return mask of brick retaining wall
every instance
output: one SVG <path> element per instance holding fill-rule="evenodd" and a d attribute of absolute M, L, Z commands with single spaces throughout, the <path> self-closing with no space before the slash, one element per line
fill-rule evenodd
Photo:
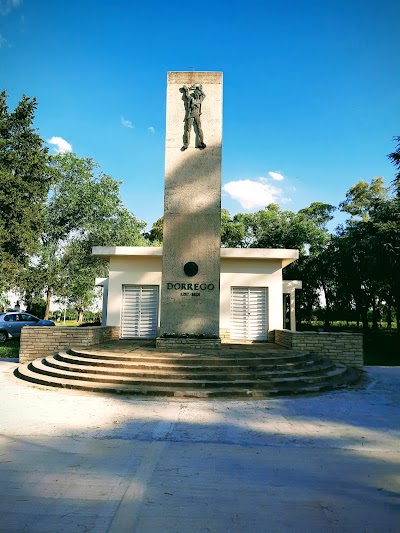
<path fill-rule="evenodd" d="M 64 327 L 43 327 L 34 326 L 30 327 L 24 327 L 21 332 L 20 348 L 19 357 L 20 363 L 26 363 L 40 357 L 45 357 L 57 353 L 58 351 L 67 349 L 71 346 L 84 347 L 98 344 L 102 342 L 119 339 L 120 335 L 120 328 L 115 326 Z"/>
<path fill-rule="evenodd" d="M 302 332 L 286 330 L 275 330 L 269 333 L 269 341 L 278 344 L 294 350 L 306 351 L 311 353 L 315 353 L 328 358 L 335 362 L 340 362 L 352 367 L 359 368 L 363 368 L 364 363 L 363 350 L 363 335 L 359 333 L 329 332 Z"/>

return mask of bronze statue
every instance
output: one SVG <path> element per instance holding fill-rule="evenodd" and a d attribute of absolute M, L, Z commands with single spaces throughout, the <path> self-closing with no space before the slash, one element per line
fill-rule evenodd
<path fill-rule="evenodd" d="M 180 90 L 183 94 L 185 105 L 185 109 L 184 130 L 182 152 L 188 148 L 190 141 L 190 136 L 192 125 L 194 129 L 196 137 L 196 148 L 202 149 L 206 148 L 206 144 L 204 142 L 203 132 L 201 126 L 201 105 L 205 97 L 205 95 L 202 90 L 202 85 L 197 85 L 193 84 L 191 87 L 183 86 Z M 191 94 L 190 91 L 194 91 Z"/>

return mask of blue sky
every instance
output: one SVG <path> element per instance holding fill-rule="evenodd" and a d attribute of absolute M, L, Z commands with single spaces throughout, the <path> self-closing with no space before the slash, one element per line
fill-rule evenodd
<path fill-rule="evenodd" d="M 124 203 L 136 216 L 151 225 L 163 213 L 163 195 L 166 79 L 168 71 L 223 71 L 224 88 L 222 204 L 232 213 L 258 210 L 273 200 L 284 208 L 296 211 L 317 200 L 336 205 L 344 199 L 347 190 L 358 181 L 380 176 L 389 184 L 396 174 L 386 155 L 394 149 L 393 136 L 400 135 L 400 35 L 399 30 L 400 4 L 399 0 L 334 0 L 330 1 L 292 0 L 205 1 L 200 2 L 103 0 L 0 0 L 0 85 L 9 95 L 8 105 L 13 109 L 23 93 L 39 99 L 35 125 L 44 140 L 59 138 L 61 144 L 49 144 L 52 152 L 63 147 L 96 160 L 104 172 L 123 182 L 121 190 Z"/>

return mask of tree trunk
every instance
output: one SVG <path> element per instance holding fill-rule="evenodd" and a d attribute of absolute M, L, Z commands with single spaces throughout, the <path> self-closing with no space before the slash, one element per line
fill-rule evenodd
<path fill-rule="evenodd" d="M 368 318 L 368 310 L 366 309 L 362 309 L 361 314 L 361 318 L 363 326 L 363 330 L 368 331 L 369 327 Z"/>
<path fill-rule="evenodd" d="M 46 303 L 45 314 L 44 319 L 47 320 L 49 319 L 50 310 L 51 296 L 51 289 L 50 286 L 47 290 L 46 295 Z"/>
<path fill-rule="evenodd" d="M 400 331 L 400 305 L 396 305 L 396 317 L 397 329 L 397 333 L 399 333 Z"/>
<path fill-rule="evenodd" d="M 330 326 L 330 314 L 331 316 L 330 309 L 330 300 L 328 295 L 328 291 L 323 283 L 322 282 L 322 287 L 324 294 L 325 299 L 325 303 L 324 324 L 324 328 L 325 330 L 329 330 Z"/>
<path fill-rule="evenodd" d="M 378 330 L 378 316 L 377 303 L 374 296 L 374 298 L 372 298 L 372 330 Z"/>
<path fill-rule="evenodd" d="M 83 309 L 82 308 L 78 308 L 80 309 L 77 309 L 78 313 L 78 324 L 82 324 L 83 323 L 84 313 Z"/>
<path fill-rule="evenodd" d="M 393 319 L 392 314 L 392 307 L 389 303 L 388 305 L 387 314 L 387 327 L 390 331 L 392 328 L 392 323 Z"/>
<path fill-rule="evenodd" d="M 391 294 L 389 293 L 385 299 L 386 299 L 386 303 L 387 307 L 386 313 L 387 329 L 391 330 L 392 329 L 393 317 L 393 309 L 394 311 L 393 300 Z"/>

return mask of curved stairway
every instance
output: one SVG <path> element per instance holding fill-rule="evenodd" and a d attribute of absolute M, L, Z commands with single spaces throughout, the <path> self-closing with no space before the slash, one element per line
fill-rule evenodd
<path fill-rule="evenodd" d="M 222 345 L 221 350 L 187 350 L 179 352 L 161 352 L 155 349 L 151 343 L 139 343 L 123 341 L 115 341 L 107 345 L 90 347 L 83 352 L 82 349 L 71 349 L 20 366 L 13 372 L 16 377 L 36 384 L 105 393 L 130 394 L 144 396 L 163 396 L 205 398 L 210 397 L 243 398 L 262 398 L 279 395 L 310 393 L 345 387 L 359 379 L 359 373 L 341 364 L 335 364 L 328 360 L 302 352 L 295 352 L 270 344 Z"/>

